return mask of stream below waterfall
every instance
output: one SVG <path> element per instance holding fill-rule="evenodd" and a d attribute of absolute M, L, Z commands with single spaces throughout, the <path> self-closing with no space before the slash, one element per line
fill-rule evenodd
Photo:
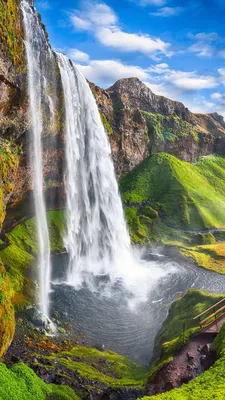
<path fill-rule="evenodd" d="M 151 359 L 155 337 L 167 315 L 171 303 L 190 288 L 203 289 L 216 293 L 223 293 L 225 286 L 225 276 L 190 265 L 182 265 L 172 261 L 165 256 L 155 253 L 147 254 L 147 266 L 152 272 L 149 282 L 149 291 L 147 300 L 138 302 L 134 307 L 133 299 L 120 284 L 112 289 L 111 296 L 101 296 L 101 291 L 92 292 L 87 286 L 77 290 L 67 284 L 52 284 L 51 304 L 54 304 L 54 312 L 58 312 L 63 321 L 70 322 L 77 332 L 83 332 L 88 341 L 89 345 L 94 346 L 98 344 L 104 344 L 106 348 L 129 357 L 133 361 L 147 365 Z M 67 271 L 68 259 L 67 254 L 61 254 L 53 257 L 52 261 L 57 279 L 63 279 L 63 271 Z M 108 279 L 103 277 L 103 281 Z"/>

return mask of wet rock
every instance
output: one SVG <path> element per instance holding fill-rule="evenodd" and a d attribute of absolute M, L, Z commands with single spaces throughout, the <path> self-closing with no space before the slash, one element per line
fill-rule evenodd
<path fill-rule="evenodd" d="M 207 358 L 207 356 L 206 355 L 202 355 L 200 358 L 200 363 L 203 364 L 204 364 Z"/>
<path fill-rule="evenodd" d="M 105 345 L 103 344 L 97 344 L 93 347 L 96 349 L 102 352 L 105 350 Z"/>
<path fill-rule="evenodd" d="M 211 348 L 210 344 L 205 344 L 205 345 L 201 347 L 201 351 L 199 351 L 203 354 L 206 354 L 207 355 L 211 352 Z"/>
<path fill-rule="evenodd" d="M 188 362 L 189 361 L 193 361 L 194 360 L 194 356 L 189 352 L 188 351 L 186 355 L 187 357 Z"/>
<path fill-rule="evenodd" d="M 16 356 L 14 355 L 12 356 L 10 361 L 14 363 L 19 363 L 20 361 L 20 359 Z"/>

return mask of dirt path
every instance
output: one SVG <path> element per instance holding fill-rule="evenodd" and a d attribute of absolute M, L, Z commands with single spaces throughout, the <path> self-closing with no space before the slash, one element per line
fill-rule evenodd
<path fill-rule="evenodd" d="M 180 353 L 174 357 L 173 361 L 168 365 L 164 367 L 153 376 L 147 387 L 146 394 L 152 395 L 165 392 L 174 388 L 180 387 L 184 383 L 186 383 L 193 379 L 212 366 L 216 360 L 216 353 L 212 350 L 211 345 L 215 337 L 215 334 L 210 333 L 208 334 L 200 334 L 187 343 Z"/>

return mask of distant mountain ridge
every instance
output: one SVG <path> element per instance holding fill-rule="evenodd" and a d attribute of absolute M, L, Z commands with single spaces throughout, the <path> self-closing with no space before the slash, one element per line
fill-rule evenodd
<path fill-rule="evenodd" d="M 137 78 L 126 78 L 119 80 L 109 88 L 105 90 L 100 88 L 92 83 L 90 83 L 91 88 L 95 96 L 106 130 L 108 131 L 115 165 L 118 176 L 131 170 L 135 167 L 149 155 L 159 152 L 166 152 L 175 156 L 181 160 L 193 163 L 197 161 L 200 156 L 216 153 L 220 155 L 225 155 L 225 123 L 223 117 L 216 113 L 206 114 L 196 114 L 191 112 L 183 103 L 171 100 L 165 97 L 154 94 L 151 89 Z"/>

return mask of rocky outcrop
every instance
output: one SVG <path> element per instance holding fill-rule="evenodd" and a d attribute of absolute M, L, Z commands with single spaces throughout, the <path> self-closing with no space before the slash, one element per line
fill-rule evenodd
<path fill-rule="evenodd" d="M 192 339 L 184 346 L 180 352 L 174 356 L 173 360 L 164 366 L 151 377 L 146 388 L 146 395 L 150 396 L 172 390 L 172 389 L 180 387 L 184 383 L 186 384 L 210 368 L 216 362 L 216 353 L 212 348 L 212 343 L 215 338 L 215 334 L 203 334 L 197 336 Z"/>
<path fill-rule="evenodd" d="M 182 160 L 193 163 L 197 161 L 200 156 L 210 154 L 215 152 L 221 155 L 225 155 L 225 125 L 222 117 L 217 114 L 192 114 L 181 102 L 173 101 L 162 96 L 155 95 L 143 82 L 136 78 L 120 79 L 112 86 L 107 91 L 90 84 L 102 115 L 102 119 L 106 129 L 108 131 L 116 170 L 118 176 L 131 170 L 149 155 L 158 152 L 166 152 L 173 155 Z"/>

